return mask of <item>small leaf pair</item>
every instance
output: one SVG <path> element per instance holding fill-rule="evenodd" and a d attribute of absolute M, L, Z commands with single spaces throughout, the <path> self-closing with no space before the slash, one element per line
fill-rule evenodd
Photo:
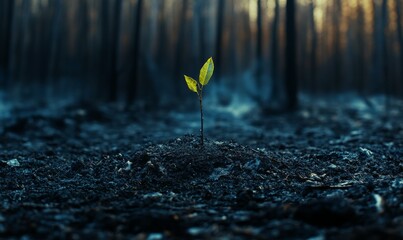
<path fill-rule="evenodd" d="M 204 140 L 203 119 L 204 121 L 203 112 L 203 91 L 202 91 L 204 86 L 207 85 L 213 74 L 214 70 L 214 63 L 212 57 L 210 57 L 203 66 L 200 71 L 199 78 L 199 82 L 188 76 L 184 75 L 185 80 L 189 89 L 193 92 L 197 93 L 199 98 L 200 106 L 200 120 L 201 124 L 200 131 L 200 143 L 202 147 L 204 144 Z"/>
<path fill-rule="evenodd" d="M 201 69 L 200 71 L 199 78 L 199 82 L 198 82 L 194 79 L 188 76 L 184 75 L 185 80 L 189 89 L 190 90 L 198 94 L 200 94 L 201 90 L 202 90 L 203 86 L 207 85 L 213 74 L 214 70 L 214 63 L 212 57 L 210 57 L 205 63 Z"/>

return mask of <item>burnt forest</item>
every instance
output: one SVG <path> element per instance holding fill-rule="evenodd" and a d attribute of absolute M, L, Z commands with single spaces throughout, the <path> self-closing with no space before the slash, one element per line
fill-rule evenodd
<path fill-rule="evenodd" d="M 0 0 L 0 239 L 22 240 L 67 239 L 127 239 L 150 240 L 181 239 L 220 239 L 391 240 L 403 238 L 403 0 Z"/>

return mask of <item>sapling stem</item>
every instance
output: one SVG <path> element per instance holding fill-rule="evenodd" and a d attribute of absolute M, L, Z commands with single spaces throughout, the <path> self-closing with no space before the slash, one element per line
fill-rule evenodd
<path fill-rule="evenodd" d="M 204 119 L 203 112 L 203 98 L 202 94 L 204 85 L 207 85 L 213 74 L 214 70 L 214 63 L 212 58 L 210 57 L 203 66 L 200 71 L 199 78 L 199 82 L 198 82 L 194 79 L 188 76 L 184 75 L 185 80 L 189 90 L 198 94 L 200 106 L 200 120 L 201 124 L 200 131 L 200 146 L 203 147 L 204 145 L 204 127 L 203 123 Z"/>
<path fill-rule="evenodd" d="M 202 90 L 201 88 L 200 91 L 199 95 L 200 111 L 200 119 L 201 123 L 200 132 L 200 140 L 201 146 L 204 146 L 204 126 L 203 121 L 204 123 L 203 107 Z"/>

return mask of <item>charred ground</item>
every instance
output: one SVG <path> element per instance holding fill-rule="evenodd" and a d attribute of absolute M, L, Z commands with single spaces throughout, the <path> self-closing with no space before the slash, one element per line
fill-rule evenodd
<path fill-rule="evenodd" d="M 172 113 L 162 110 L 149 113 L 143 110 L 124 111 L 115 106 L 98 107 L 86 104 L 69 105 L 62 107 L 37 106 L 33 108 L 13 108 L 9 116 L 2 119 L 0 143 L 0 237 L 14 239 L 25 237 L 38 239 L 105 238 L 125 239 L 135 237 L 140 239 L 187 238 L 274 239 L 278 238 L 303 239 L 314 237 L 320 239 L 403 239 L 403 104 L 397 100 L 386 111 L 378 98 L 373 98 L 368 105 L 354 98 L 349 104 L 331 101 L 303 105 L 300 110 L 292 114 L 270 115 L 254 112 L 242 117 L 236 117 L 225 111 L 207 110 L 206 131 L 207 139 L 204 147 L 200 147 L 198 136 L 188 135 L 197 132 L 198 124 L 197 113 Z"/>

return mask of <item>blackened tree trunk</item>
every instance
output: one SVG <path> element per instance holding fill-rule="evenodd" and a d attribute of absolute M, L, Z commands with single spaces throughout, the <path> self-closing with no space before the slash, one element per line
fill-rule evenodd
<path fill-rule="evenodd" d="M 186 14 L 188 7 L 188 0 L 183 0 L 179 25 L 179 33 L 178 38 L 176 44 L 175 54 L 174 75 L 174 79 L 179 79 L 183 78 L 181 72 L 183 64 L 183 53 L 185 45 L 186 31 Z M 176 85 L 175 90 L 177 95 L 175 95 L 181 99 L 185 88 L 177 86 Z M 178 81 L 174 81 L 178 83 L 180 82 Z"/>
<path fill-rule="evenodd" d="M 388 0 L 383 0 L 382 3 L 382 31 L 384 32 L 380 33 L 383 35 L 382 40 L 383 38 L 382 45 L 382 49 L 383 67 L 382 65 L 383 71 L 383 75 L 384 91 L 386 95 L 386 108 L 388 112 L 388 110 L 390 106 L 389 97 L 388 98 L 389 92 L 389 79 L 388 70 L 389 72 L 388 63 L 388 49 L 387 36 L 388 16 Z"/>
<path fill-rule="evenodd" d="M 133 66 L 133 71 L 132 78 L 128 80 L 128 84 L 126 96 L 126 104 L 131 105 L 135 97 L 137 90 L 137 84 L 139 76 L 138 69 L 140 54 L 139 54 L 141 38 L 141 30 L 142 10 L 143 0 L 137 0 L 136 13 L 135 26 L 133 38 L 134 43 L 132 48 Z"/>
<path fill-rule="evenodd" d="M 242 40 L 242 45 L 241 43 L 243 53 L 241 59 L 240 57 L 240 62 L 242 66 L 249 67 L 251 62 L 250 59 L 254 58 L 251 53 L 253 52 L 251 43 L 252 37 L 251 39 L 252 33 L 250 22 L 251 22 L 250 13 L 250 7 L 248 4 L 246 10 L 247 11 L 241 12 L 239 17 L 241 22 L 242 22 L 242 33 L 244 34 L 244 38 Z"/>
<path fill-rule="evenodd" d="M 356 66 L 357 89 L 360 94 L 365 98 L 366 91 L 365 91 L 367 87 L 366 85 L 365 68 L 365 34 L 365 18 L 364 14 L 365 14 L 363 7 L 360 3 L 357 7 L 357 18 L 358 26 L 360 26 L 357 31 L 357 36 L 356 38 L 358 43 L 357 47 Z"/>
<path fill-rule="evenodd" d="M 32 69 L 30 60 L 32 55 L 32 41 L 28 41 L 32 39 L 33 29 L 32 31 L 34 22 L 32 18 L 32 14 L 31 9 L 32 5 L 32 1 L 24 0 L 21 5 L 23 14 L 23 18 L 21 22 L 21 28 L 22 32 L 21 37 L 22 37 L 21 42 L 20 53 L 19 51 L 20 64 L 18 72 L 19 80 L 21 82 L 21 86 L 29 86 L 32 82 L 33 78 L 28 78 L 31 69 Z M 22 89 L 20 93 L 27 94 L 31 94 L 24 90 L 26 89 Z"/>
<path fill-rule="evenodd" d="M 341 52 L 340 31 L 341 7 L 341 1 L 339 0 L 334 0 L 333 3 L 332 26 L 333 24 L 333 38 L 334 50 L 333 54 L 334 58 L 334 72 L 331 86 L 330 84 L 330 89 L 327 90 L 332 91 L 336 91 L 340 90 L 342 84 L 341 83 Z"/>
<path fill-rule="evenodd" d="M 44 67 L 48 61 L 49 51 L 49 31 L 50 15 L 49 6 L 51 3 L 47 5 L 40 5 L 38 8 L 38 14 L 34 16 L 32 20 L 33 24 L 32 29 L 34 31 L 31 45 L 32 51 L 32 55 L 30 56 L 31 68 L 29 76 L 33 78 L 38 85 L 42 85 L 45 90 L 49 87 L 45 85 L 46 83 L 46 68 Z M 34 93 L 40 98 L 46 97 L 41 93 Z"/>
<path fill-rule="evenodd" d="M 287 110 L 293 110 L 297 108 L 298 102 L 297 94 L 298 94 L 297 70 L 297 66 L 296 59 L 297 59 L 296 52 L 297 54 L 296 47 L 296 5 L 295 0 L 287 0 L 286 5 L 286 50 L 285 83 L 286 95 L 287 99 L 286 106 Z"/>
<path fill-rule="evenodd" d="M 217 19 L 216 31 L 215 48 L 215 61 L 214 59 L 215 65 L 215 73 L 217 81 L 221 81 L 220 80 L 222 76 L 222 48 L 223 30 L 224 24 L 225 4 L 225 0 L 218 0 Z"/>
<path fill-rule="evenodd" d="M 168 41 L 164 41 L 164 39 L 168 39 L 167 27 L 165 10 L 166 6 L 165 0 L 161 0 L 159 7 L 158 33 L 157 35 L 158 41 L 156 53 L 156 61 L 159 67 L 163 69 L 164 69 L 168 68 L 167 63 L 168 50 L 167 45 L 166 47 Z"/>
<path fill-rule="evenodd" d="M 74 77 L 83 76 L 84 80 L 80 82 L 81 88 L 80 97 L 85 99 L 91 91 L 92 87 L 89 80 L 90 78 L 90 51 L 88 48 L 89 38 L 90 40 L 89 31 L 90 25 L 88 1 L 80 1 L 79 6 L 78 13 L 79 31 L 79 37 L 75 39 L 75 43 L 78 49 L 78 56 L 81 62 L 79 72 L 75 72 L 75 70 L 71 70 Z M 72 86 L 74 88 L 78 86 Z"/>
<path fill-rule="evenodd" d="M 47 77 L 47 81 L 49 86 L 54 90 L 56 83 L 56 79 L 58 79 L 60 74 L 59 67 L 60 56 L 61 46 L 61 35 L 63 26 L 62 21 L 62 11 L 63 7 L 62 4 L 62 0 L 54 0 L 55 5 L 54 6 L 54 15 L 51 27 L 50 46 L 48 62 Z"/>
<path fill-rule="evenodd" d="M 396 8 L 396 13 L 397 19 L 396 17 L 397 24 L 397 28 L 400 50 L 400 78 L 403 78 L 403 37 L 402 20 L 402 16 L 401 9 L 402 5 L 401 4 L 401 0 L 395 0 Z M 397 90 L 402 90 L 403 84 L 401 81 Z M 403 92 L 398 91 L 397 94 L 403 94 Z M 400 96 L 403 97 L 403 95 Z"/>
<path fill-rule="evenodd" d="M 197 0 L 196 4 L 197 4 L 198 23 L 198 27 L 199 33 L 198 31 L 199 42 L 199 46 L 200 56 L 203 61 L 207 56 L 206 57 L 205 38 L 205 14 L 204 9 L 205 0 Z"/>
<path fill-rule="evenodd" d="M 376 0 L 372 0 L 373 12 L 373 39 L 372 62 L 372 68 L 371 72 L 372 78 L 372 83 L 371 90 L 376 91 L 381 88 L 383 67 L 383 46 L 384 38 L 383 29 L 383 25 L 382 21 L 383 21 L 382 15 L 378 6 Z"/>
<path fill-rule="evenodd" d="M 317 62 L 316 58 L 317 52 L 316 54 L 317 48 L 317 37 L 315 21 L 314 13 L 315 9 L 315 5 L 314 0 L 310 0 L 310 12 L 311 20 L 310 18 L 311 28 L 311 42 L 310 61 L 311 77 L 310 82 L 312 83 L 310 87 L 313 92 L 316 93 L 316 88 L 317 84 L 316 79 L 316 60 Z"/>
<path fill-rule="evenodd" d="M 9 73 L 10 69 L 9 64 L 10 66 L 10 58 L 11 36 L 13 19 L 14 5 L 14 0 L 2 0 L 0 4 L 1 9 L 0 10 L 0 87 L 5 87 L 7 81 L 8 83 L 10 75 Z M 1 79 L 3 73 L 4 79 Z"/>
<path fill-rule="evenodd" d="M 258 86 L 261 87 L 262 85 L 262 74 L 263 54 L 263 48 L 262 43 L 263 37 L 262 30 L 262 0 L 257 0 L 257 26 L 257 34 L 256 53 L 256 57 L 257 63 L 255 76 Z"/>
<path fill-rule="evenodd" d="M 229 88 L 231 92 L 235 92 L 236 87 L 239 86 L 239 82 L 238 74 L 239 76 L 238 67 L 238 60 L 239 56 L 237 50 L 237 30 L 236 30 L 239 25 L 239 22 L 237 22 L 236 5 L 237 0 L 231 0 L 229 4 L 231 9 L 229 18 L 231 23 L 229 30 L 230 32 L 230 38 L 231 40 L 229 44 L 229 58 L 231 72 L 230 75 L 231 79 L 233 79 L 234 84 L 230 84 Z"/>
<path fill-rule="evenodd" d="M 278 97 L 279 87 L 278 85 L 279 81 L 279 61 L 278 57 L 279 55 L 278 51 L 279 47 L 278 40 L 279 20 L 280 16 L 280 7 L 279 0 L 275 0 L 274 18 L 272 24 L 272 30 L 271 35 L 272 39 L 271 44 L 271 68 L 272 88 L 270 102 L 274 102 L 274 101 L 278 100 L 279 96 Z"/>
<path fill-rule="evenodd" d="M 17 86 L 18 84 L 19 77 L 19 73 L 21 68 L 21 59 L 20 59 L 22 48 L 22 38 L 23 40 L 22 33 L 22 26 L 21 28 L 22 21 L 22 17 L 18 18 L 14 17 L 11 25 L 12 33 L 11 31 L 10 42 L 9 54 L 8 58 L 9 58 L 7 74 L 8 79 L 6 82 L 6 87 L 11 90 L 11 86 L 13 88 Z M 13 84 L 13 85 L 9 84 L 12 80 Z M 14 14 L 15 14 L 16 9 L 13 10 Z"/>
<path fill-rule="evenodd" d="M 109 47 L 110 49 L 110 58 L 109 81 L 109 86 L 108 101 L 117 101 L 117 92 L 119 76 L 118 65 L 118 56 L 120 43 L 119 38 L 120 40 L 120 24 L 121 16 L 122 0 L 115 0 L 114 5 L 112 30 L 111 33 L 112 37 L 111 42 Z"/>
<path fill-rule="evenodd" d="M 97 80 L 98 84 L 93 84 L 96 89 L 96 95 L 99 100 L 105 100 L 105 97 L 108 96 L 111 73 L 111 48 L 113 48 L 111 44 L 111 37 L 112 39 L 111 30 L 112 30 L 110 26 L 111 22 L 111 14 L 110 10 L 111 6 L 108 0 L 101 0 L 100 13 L 100 41 L 101 50 L 96 52 L 100 52 L 98 56 L 96 69 L 100 69 L 95 73 L 98 79 Z"/>

